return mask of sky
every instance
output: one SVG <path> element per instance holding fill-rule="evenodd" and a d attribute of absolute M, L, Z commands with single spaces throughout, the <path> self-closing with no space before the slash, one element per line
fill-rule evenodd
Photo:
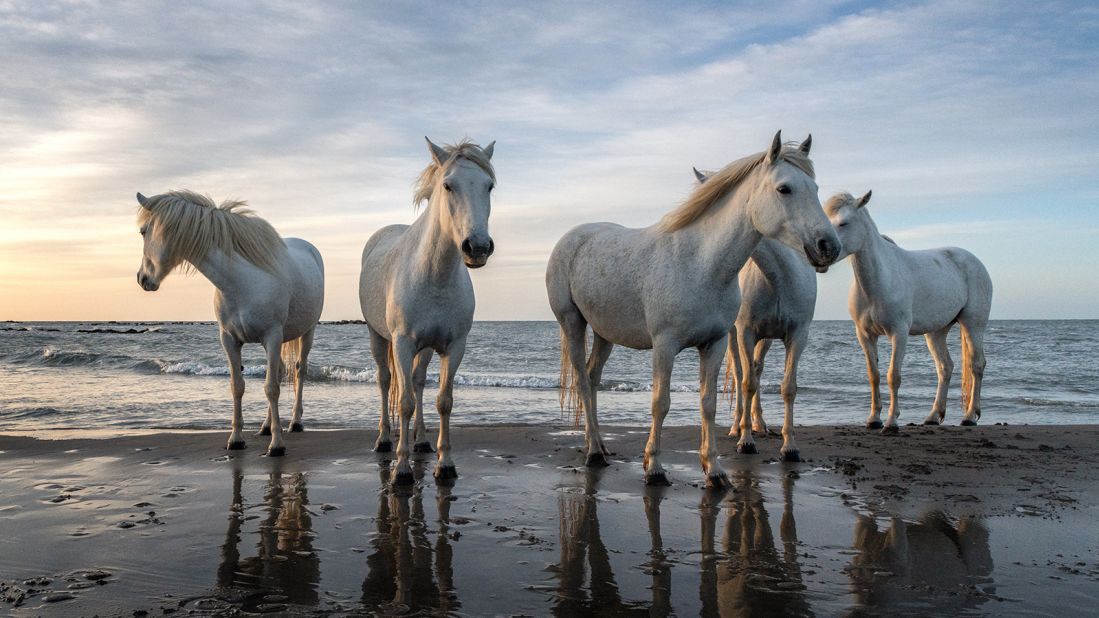
<path fill-rule="evenodd" d="M 757 3 L 535 2 L 24 2 L 0 0 L 0 320 L 212 320 L 212 286 L 199 275 L 172 274 L 155 294 L 141 291 L 135 280 L 142 247 L 135 222 L 137 190 L 149 195 L 180 188 L 245 200 L 285 236 L 307 238 L 321 250 L 327 270 L 324 320 L 361 318 L 356 288 L 362 245 L 380 226 L 413 221 L 412 182 L 430 159 L 423 140 L 497 142 L 494 159 L 498 181 L 490 224 L 497 251 L 487 267 L 473 272 L 479 319 L 551 319 L 544 286 L 545 262 L 557 238 L 579 223 L 604 220 L 637 227 L 653 224 L 693 189 L 692 166 L 710 170 L 767 147 L 776 130 L 799 142 L 811 131 L 821 202 L 837 191 L 875 192 L 870 209 L 880 229 L 908 249 L 962 245 L 984 260 L 995 284 L 992 318 L 1098 318 L 1099 302 L 1099 5 L 1087 2 L 877 2 L 802 0 Z M 817 319 L 846 319 L 851 270 L 843 263 L 820 277 Z"/>

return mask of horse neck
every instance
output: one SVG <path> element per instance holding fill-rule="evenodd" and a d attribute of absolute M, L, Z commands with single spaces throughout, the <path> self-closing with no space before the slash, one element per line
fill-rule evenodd
<path fill-rule="evenodd" d="M 870 295 L 874 296 L 876 292 L 889 288 L 893 279 L 893 275 L 886 262 L 886 255 L 892 246 L 882 238 L 875 224 L 870 220 L 868 234 L 869 240 L 864 247 L 852 255 L 852 266 L 857 284 Z"/>
<path fill-rule="evenodd" d="M 751 258 L 766 278 L 774 284 L 796 281 L 795 277 L 801 269 L 798 260 L 803 259 L 778 241 L 767 238 L 762 238 L 751 255 Z"/>
<path fill-rule="evenodd" d="M 429 281 L 447 282 L 463 264 L 460 253 L 452 239 L 451 231 L 443 220 L 442 214 L 446 207 L 441 201 L 446 198 L 436 197 L 437 193 L 430 200 L 428 207 L 420 218 L 413 224 L 412 228 L 419 238 L 417 248 L 419 269 Z"/>
<path fill-rule="evenodd" d="M 739 272 L 756 247 L 762 237 L 752 224 L 747 209 L 747 189 L 735 189 L 724 199 L 723 203 L 711 206 L 708 212 L 686 227 L 670 233 L 677 243 L 693 253 L 703 266 L 702 278 L 725 286 L 737 280 Z"/>
<path fill-rule="evenodd" d="M 258 270 L 259 266 L 254 266 L 239 256 L 231 253 L 227 253 L 218 249 L 210 249 L 202 260 L 196 262 L 191 260 L 190 263 L 220 291 L 224 293 L 239 288 L 242 275 L 241 270 L 241 263 L 247 264 Z"/>

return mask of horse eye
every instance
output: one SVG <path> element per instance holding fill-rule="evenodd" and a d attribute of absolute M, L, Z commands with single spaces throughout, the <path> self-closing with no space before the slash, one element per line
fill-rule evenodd
<path fill-rule="evenodd" d="M 145 236 L 145 235 L 147 231 L 147 227 L 144 227 L 144 226 L 140 228 L 139 233 L 141 236 Z"/>
<path fill-rule="evenodd" d="M 777 191 L 781 194 L 789 194 L 791 193 L 791 189 L 789 186 L 785 185 L 779 185 L 781 186 L 777 187 Z"/>
<path fill-rule="evenodd" d="M 452 188 L 450 184 L 448 183 L 444 183 L 444 188 L 447 192 L 451 192 L 452 190 Z"/>
<path fill-rule="evenodd" d="M 848 222 L 845 221 L 838 224 L 838 227 L 844 227 L 848 225 Z"/>

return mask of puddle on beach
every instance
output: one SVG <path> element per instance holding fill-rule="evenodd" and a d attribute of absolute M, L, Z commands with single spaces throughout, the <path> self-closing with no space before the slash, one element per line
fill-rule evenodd
<path fill-rule="evenodd" d="M 36 525 L 19 524 L 22 546 L 37 548 L 29 558 L 7 547 L 0 555 L 0 611 L 17 615 L 146 612 L 209 615 L 233 610 L 292 614 L 370 612 L 385 614 L 682 615 L 992 614 L 1033 612 L 1088 614 L 1099 600 L 1099 552 L 1091 512 L 1066 510 L 1051 519 L 1021 515 L 984 518 L 929 507 L 915 512 L 894 512 L 838 485 L 836 476 L 809 466 L 763 465 L 733 471 L 733 490 L 709 493 L 690 484 L 694 468 L 670 464 L 677 482 L 669 487 L 643 487 L 635 465 L 576 472 L 516 465 L 515 474 L 499 475 L 499 461 L 478 468 L 468 456 L 453 487 L 432 482 L 430 461 L 416 461 L 416 486 L 390 489 L 388 462 L 300 469 L 295 463 L 247 466 L 237 459 L 190 472 L 193 482 L 161 467 L 150 467 L 143 484 L 91 521 L 49 510 L 0 512 L 0 519 L 37 518 Z M 38 481 L 23 489 L 45 495 L 71 486 Z M 177 497 L 158 505 L 137 500 L 161 494 Z"/>

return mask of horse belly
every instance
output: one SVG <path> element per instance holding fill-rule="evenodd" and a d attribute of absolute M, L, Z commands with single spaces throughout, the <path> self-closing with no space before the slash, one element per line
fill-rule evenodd
<path fill-rule="evenodd" d="M 914 276 L 911 334 L 920 335 L 940 330 L 952 324 L 965 306 L 968 294 L 964 275 L 952 261 L 941 255 L 926 254 L 922 256 L 924 264 L 919 273 Z"/>

